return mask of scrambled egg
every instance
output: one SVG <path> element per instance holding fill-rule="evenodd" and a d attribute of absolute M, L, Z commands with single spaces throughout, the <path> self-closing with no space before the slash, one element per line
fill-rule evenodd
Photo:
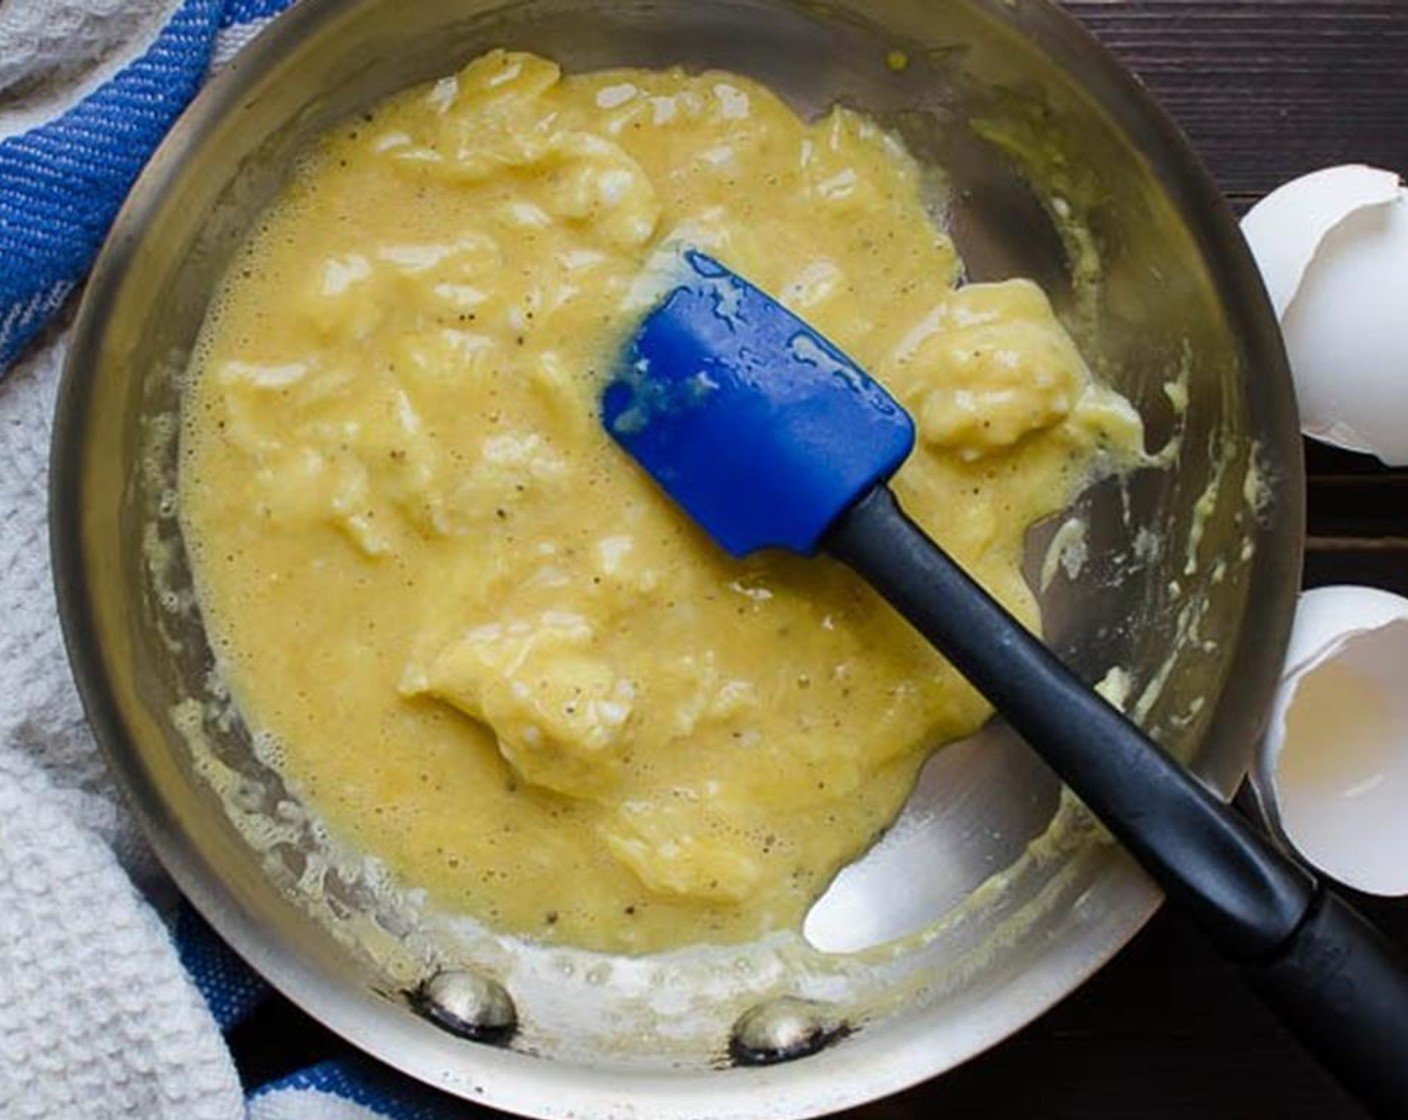
<path fill-rule="evenodd" d="M 832 562 L 769 554 L 733 563 L 668 503 L 600 430 L 596 394 L 641 309 L 641 286 L 662 243 L 698 245 L 783 300 L 854 356 L 916 415 L 922 439 L 894 486 L 912 514 L 1026 623 L 1040 623 L 1019 568 L 1026 527 L 1068 503 L 1102 450 L 1138 445 L 1138 417 L 1094 380 L 1039 289 L 1025 281 L 962 286 L 953 246 L 926 212 L 917 167 L 899 142 L 869 119 L 840 107 L 808 125 L 759 84 L 725 73 L 617 71 L 569 76 L 534 55 L 495 51 L 435 85 L 402 94 L 329 136 L 310 154 L 233 264 L 205 329 L 183 416 L 182 516 L 208 626 L 244 716 L 277 744 L 284 773 L 332 827 L 438 901 L 511 934 L 636 953 L 700 941 L 741 940 L 797 922 L 837 869 L 862 852 L 897 812 L 929 750 L 982 724 L 987 704 L 860 582 Z"/>

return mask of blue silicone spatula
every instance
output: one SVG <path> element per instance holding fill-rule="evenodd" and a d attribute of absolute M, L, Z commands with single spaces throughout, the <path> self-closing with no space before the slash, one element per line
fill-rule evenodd
<path fill-rule="evenodd" d="M 677 273 L 630 340 L 602 399 L 602 419 L 610 434 L 717 543 L 737 558 L 767 547 L 834 557 L 862 576 L 976 687 L 1200 925 L 1306 1044 L 1363 1101 L 1383 1116 L 1408 1117 L 1408 973 L 1392 946 L 1354 910 L 1281 853 L 1070 670 L 973 580 L 904 513 L 887 483 L 914 446 L 914 426 L 901 406 L 832 343 L 759 289 L 700 251 L 681 252 Z"/>

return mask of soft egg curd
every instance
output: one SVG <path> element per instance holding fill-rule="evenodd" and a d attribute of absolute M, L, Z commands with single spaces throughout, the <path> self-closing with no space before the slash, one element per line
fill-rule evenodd
<path fill-rule="evenodd" d="M 611 442 L 600 426 L 597 397 L 667 246 L 698 245 L 780 298 L 853 356 L 915 414 L 920 445 L 893 483 L 909 512 L 1032 629 L 1039 612 L 1019 569 L 1027 527 L 1066 506 L 1095 470 L 1140 446 L 1139 420 L 1122 398 L 1096 382 L 1040 290 L 1027 280 L 962 285 L 954 248 L 926 208 L 919 168 L 894 135 L 844 107 L 807 124 L 766 88 L 733 74 L 622 70 L 568 76 L 537 56 L 496 50 L 436 84 L 398 95 L 317 144 L 233 262 L 205 326 L 183 409 L 180 509 L 206 625 L 239 708 L 299 795 L 335 832 L 442 906 L 507 934 L 619 953 L 750 939 L 799 922 L 838 868 L 861 853 L 896 815 L 929 751 L 978 727 L 991 712 L 983 700 L 859 580 L 833 562 L 770 554 L 733 562 L 704 537 Z"/>

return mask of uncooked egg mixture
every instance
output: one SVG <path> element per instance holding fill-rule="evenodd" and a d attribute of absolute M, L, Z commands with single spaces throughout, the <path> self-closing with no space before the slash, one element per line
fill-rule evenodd
<path fill-rule="evenodd" d="M 643 952 L 794 927 L 839 867 L 859 855 L 897 813 L 929 751 L 983 723 L 988 706 L 865 586 L 835 563 L 770 554 L 735 563 L 703 536 L 601 431 L 597 395 L 641 311 L 641 284 L 671 245 L 700 246 L 781 299 L 857 359 L 916 415 L 920 444 L 894 484 L 912 514 L 1029 626 L 1040 620 L 1019 568 L 1026 528 L 1066 505 L 1103 457 L 1140 444 L 1139 420 L 1122 398 L 1096 383 L 1039 289 L 1025 280 L 961 286 L 954 247 L 925 210 L 918 167 L 894 135 L 844 107 L 806 124 L 769 90 L 733 74 L 622 70 L 567 76 L 541 57 L 496 50 L 434 85 L 405 92 L 328 136 L 311 152 L 232 265 L 205 327 L 183 412 L 181 510 L 206 622 L 237 703 L 292 785 L 338 834 L 446 907 L 510 934 L 610 951 Z"/>

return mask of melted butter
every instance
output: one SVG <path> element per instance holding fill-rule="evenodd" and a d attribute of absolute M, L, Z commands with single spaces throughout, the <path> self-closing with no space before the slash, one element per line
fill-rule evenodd
<path fill-rule="evenodd" d="M 814 896 L 895 816 L 928 750 L 981 724 L 988 706 L 859 582 L 832 563 L 771 554 L 733 563 L 700 536 L 599 431 L 595 399 L 661 244 L 695 243 L 781 298 L 868 367 L 918 418 L 921 446 L 894 482 L 909 511 L 1031 628 L 1040 621 L 1019 569 L 1025 528 L 1064 507 L 1102 456 L 1134 457 L 1139 421 L 1123 400 L 1096 383 L 1039 290 L 1023 280 L 953 289 L 959 262 L 921 203 L 919 171 L 897 140 L 843 108 L 807 125 L 764 88 L 732 74 L 620 71 L 566 77 L 540 57 L 494 51 L 455 76 L 396 97 L 316 148 L 234 264 L 208 322 L 183 418 L 182 518 L 207 622 L 241 712 L 276 748 L 278 766 L 332 827 L 448 908 L 514 934 L 617 952 L 741 940 L 797 925 Z"/>

